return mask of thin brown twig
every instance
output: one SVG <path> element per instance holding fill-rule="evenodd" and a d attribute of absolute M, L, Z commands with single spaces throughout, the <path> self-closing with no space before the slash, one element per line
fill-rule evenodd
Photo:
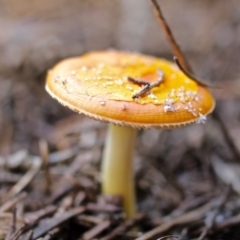
<path fill-rule="evenodd" d="M 167 235 L 169 236 L 165 236 L 157 239 L 158 240 L 167 240 L 168 238 L 175 239 L 179 239 L 179 237 L 177 236 L 171 235 Z"/>
<path fill-rule="evenodd" d="M 111 224 L 111 223 L 108 219 L 107 221 L 103 221 L 103 222 L 95 226 L 91 229 L 83 234 L 82 238 L 85 240 L 89 240 L 93 239 L 103 231 L 107 229 Z"/>
<path fill-rule="evenodd" d="M 6 199 L 10 198 L 21 192 L 28 184 L 30 184 L 33 179 L 39 171 L 41 167 L 41 163 L 40 160 L 38 161 L 33 161 L 32 166 L 28 172 L 24 175 L 23 176 L 10 190 L 7 194 L 5 198 Z"/>
<path fill-rule="evenodd" d="M 208 225 L 205 227 L 198 239 L 199 240 L 204 240 L 204 239 L 208 234 L 210 230 L 214 227 L 215 221 L 215 220 L 217 216 L 220 211 L 220 210 L 226 203 L 230 194 L 231 187 L 229 185 L 221 197 L 216 205 L 214 210 L 213 211 L 213 215 L 212 213 L 211 218 Z"/>
<path fill-rule="evenodd" d="M 128 220 L 121 225 L 112 230 L 108 235 L 100 239 L 103 240 L 110 240 L 115 239 L 121 234 L 128 230 L 130 228 L 137 224 L 139 222 L 143 220 L 146 216 L 147 215 L 143 213 L 139 213 L 134 217 Z"/>
<path fill-rule="evenodd" d="M 84 214 L 80 215 L 78 218 L 77 216 L 77 221 L 80 222 L 85 222 L 89 223 L 96 224 L 96 225 L 102 223 L 103 221 L 103 220 L 95 216 L 89 215 L 85 215 Z"/>
<path fill-rule="evenodd" d="M 85 209 L 84 207 L 79 207 L 63 213 L 61 215 L 55 218 L 53 218 L 50 220 L 42 221 L 34 230 L 34 234 L 33 239 L 36 239 L 41 237 L 53 229 L 57 227 L 64 222 L 65 222 L 74 217 L 79 215 L 86 210 Z"/>
<path fill-rule="evenodd" d="M 239 214 L 235 216 L 234 216 L 222 221 L 223 222 L 219 222 L 215 224 L 214 229 L 213 228 L 215 234 L 217 232 L 223 231 L 230 228 L 235 226 L 239 226 L 240 224 L 240 214 Z M 198 229 L 195 233 L 194 231 L 194 234 L 200 234 L 204 229 L 205 228 L 200 228 L 202 229 Z M 213 232 L 209 232 L 209 234 L 210 236 Z"/>
<path fill-rule="evenodd" d="M 128 80 L 136 84 L 143 85 L 150 85 L 150 83 L 146 81 L 139 79 L 131 77 L 128 77 Z"/>
<path fill-rule="evenodd" d="M 123 211 L 122 210 L 122 208 L 114 205 L 112 204 L 101 204 L 93 203 L 89 203 L 86 205 L 86 209 L 89 211 L 98 212 L 109 212 L 114 213 Z"/>
<path fill-rule="evenodd" d="M 184 55 L 181 50 L 174 37 L 170 28 L 165 20 L 160 7 L 156 0 L 151 0 L 154 10 L 157 16 L 157 18 L 160 24 L 164 31 L 168 41 L 171 47 L 174 54 L 175 55 L 176 55 L 184 67 L 186 69 L 190 72 L 192 72 L 192 70 Z"/>
<path fill-rule="evenodd" d="M 159 80 L 149 85 L 145 85 L 142 89 L 133 95 L 132 98 L 135 99 L 140 97 L 155 87 L 160 85 L 160 83 L 164 80 L 160 79 Z"/>
<path fill-rule="evenodd" d="M 19 238 L 24 232 L 27 228 L 27 226 L 24 226 L 22 227 L 16 231 L 15 232 L 11 237 L 10 240 L 18 240 Z"/>
<path fill-rule="evenodd" d="M 32 240 L 33 238 L 33 233 L 34 233 L 31 229 L 29 233 L 26 237 L 26 240 Z"/>
<path fill-rule="evenodd" d="M 58 233 L 59 235 L 59 227 L 55 228 L 47 233 L 44 237 L 40 238 L 42 240 L 50 240 L 55 239 L 55 237 Z"/>
<path fill-rule="evenodd" d="M 54 217 L 55 218 L 57 218 L 63 214 L 65 214 L 67 209 L 68 209 L 72 206 L 73 200 L 73 195 L 66 195 L 63 199 L 59 207 L 58 208 L 57 212 L 55 212 Z M 45 235 L 44 240 L 48 240 L 50 239 L 59 232 L 60 228 L 58 226 L 48 231 L 46 237 Z"/>
<path fill-rule="evenodd" d="M 37 211 L 26 213 L 28 214 L 25 214 L 24 218 L 26 223 L 27 223 L 31 224 L 36 222 L 42 219 L 43 218 L 53 214 L 57 211 L 57 207 L 52 205 L 49 205 Z"/>
<path fill-rule="evenodd" d="M 145 86 L 142 88 L 131 97 L 134 99 L 138 98 L 140 97 L 155 87 L 159 86 L 163 81 L 164 79 L 164 75 L 162 71 L 158 70 L 158 78 L 156 82 L 151 83 L 137 79 L 131 77 L 129 78 L 128 76 L 128 80 L 138 84 L 141 84 Z"/>
<path fill-rule="evenodd" d="M 15 233 L 16 229 L 16 209 L 14 206 L 12 213 L 12 217 L 11 224 L 9 228 L 8 232 L 5 238 L 5 240 L 7 240 L 11 239 L 11 236 Z"/>
<path fill-rule="evenodd" d="M 15 232 L 11 237 L 10 240 L 16 240 L 27 231 L 34 227 L 42 218 L 53 213 L 56 209 L 56 207 L 51 206 L 47 206 L 47 207 L 36 212 L 34 213 L 36 213 L 32 219 L 32 221 L 31 222 L 26 224 L 22 227 L 16 231 Z"/>
<path fill-rule="evenodd" d="M 174 56 L 173 58 L 175 62 L 178 67 L 183 73 L 184 75 L 198 83 L 200 85 L 211 88 L 220 89 L 220 87 L 214 86 L 208 83 L 204 82 L 204 81 L 197 78 L 192 74 L 185 69 L 182 65 L 180 61 L 179 61 L 177 56 Z"/>
<path fill-rule="evenodd" d="M 202 219 L 206 212 L 210 210 L 213 206 L 215 202 L 215 201 L 208 203 L 201 207 L 195 210 L 189 212 L 168 222 L 164 223 L 157 227 L 147 232 L 140 237 L 135 240 L 147 240 L 152 238 L 167 231 L 168 230 L 177 225 L 181 225 L 189 223 Z"/>
<path fill-rule="evenodd" d="M 156 0 L 151 0 L 153 6 L 157 16 L 157 18 L 159 22 L 163 29 L 173 53 L 175 56 L 174 55 L 174 60 L 178 66 L 181 71 L 188 77 L 196 82 L 201 85 L 204 86 L 211 88 L 218 88 L 220 87 L 214 86 L 212 86 L 212 85 L 201 80 L 192 75 L 193 72 L 191 67 L 187 60 L 176 41 L 171 30 L 166 21 L 163 15 L 160 7 Z"/>
<path fill-rule="evenodd" d="M 41 222 L 40 224 L 33 229 L 34 231 L 33 239 L 36 239 L 42 236 L 47 233 L 48 233 L 53 229 L 58 229 L 57 227 L 64 222 L 80 214 L 85 211 L 85 208 L 83 207 L 80 207 L 72 209 L 70 211 L 66 212 L 63 213 L 58 216 L 55 217 Z M 29 224 L 27 224 L 16 231 L 14 235 L 12 236 L 10 240 L 15 240 L 19 239 L 19 237 L 27 231 L 34 227 L 39 220 L 44 216 L 42 215 L 46 216 L 46 215 L 43 211 L 41 216 L 40 216 L 32 222 Z"/>
<path fill-rule="evenodd" d="M 228 228 L 235 226 L 239 226 L 240 224 L 240 213 L 239 215 L 232 217 L 221 222 L 217 224 L 216 225 L 214 229 L 216 231 L 221 231 Z"/>
<path fill-rule="evenodd" d="M 68 193 L 80 187 L 76 184 L 76 181 L 72 181 L 73 178 L 70 176 L 72 176 L 77 172 L 81 165 L 82 164 L 81 161 L 78 160 L 81 158 L 76 158 L 71 164 L 68 168 L 68 169 L 65 173 L 60 181 L 61 182 L 56 185 L 56 189 L 53 191 L 52 196 L 49 200 L 48 203 L 53 203 L 59 200 L 63 197 Z M 66 179 L 69 180 L 71 181 L 66 181 Z"/>
<path fill-rule="evenodd" d="M 6 212 L 7 211 L 17 204 L 20 201 L 24 199 L 27 195 L 27 193 L 25 192 L 23 192 L 13 198 L 11 199 L 10 199 L 3 204 L 1 205 L 0 209 L 0 213 Z"/>
<path fill-rule="evenodd" d="M 231 150 L 233 157 L 239 161 L 240 161 L 240 153 L 230 134 L 227 128 L 220 115 L 220 109 L 217 107 L 213 113 L 213 117 L 217 120 L 220 128 L 223 134 L 224 138 L 224 139 Z"/>
<path fill-rule="evenodd" d="M 188 228 L 187 227 L 183 229 L 180 234 L 178 238 L 178 240 L 183 240 L 187 238 Z"/>
<path fill-rule="evenodd" d="M 51 192 L 51 184 L 52 186 L 51 176 L 49 168 L 49 153 L 47 141 L 43 139 L 42 138 L 39 142 L 39 150 L 42 161 L 42 165 L 44 169 L 45 173 L 45 192 L 46 194 L 50 194 Z"/>

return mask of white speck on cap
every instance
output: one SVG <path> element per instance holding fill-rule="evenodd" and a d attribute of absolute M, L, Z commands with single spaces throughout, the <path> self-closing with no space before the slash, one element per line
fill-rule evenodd
<path fill-rule="evenodd" d="M 200 113 L 199 115 L 199 119 L 195 122 L 198 124 L 205 124 L 207 120 L 207 117 L 204 115 Z"/>

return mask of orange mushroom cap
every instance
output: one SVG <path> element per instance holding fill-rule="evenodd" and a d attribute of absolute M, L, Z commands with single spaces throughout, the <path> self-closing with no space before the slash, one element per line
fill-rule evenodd
<path fill-rule="evenodd" d="M 64 60 L 58 64 L 48 73 L 46 85 L 46 89 L 52 97 L 58 100 L 62 105 L 66 106 L 75 111 L 96 119 L 103 121 L 121 125 L 130 126 L 137 128 L 148 128 L 152 127 L 163 128 L 173 128 L 195 122 L 204 122 L 205 116 L 212 112 L 215 106 L 215 102 L 210 92 L 205 87 L 198 84 L 184 75 L 173 63 L 165 60 L 140 54 L 114 51 L 101 51 L 99 52 L 92 52 L 79 57 L 72 58 Z M 158 70 L 163 73 L 163 82 L 157 86 L 137 98 L 133 99 L 134 94 L 144 87 L 139 84 L 129 81 L 128 77 L 139 79 L 150 84 L 156 82 L 159 78 Z"/>

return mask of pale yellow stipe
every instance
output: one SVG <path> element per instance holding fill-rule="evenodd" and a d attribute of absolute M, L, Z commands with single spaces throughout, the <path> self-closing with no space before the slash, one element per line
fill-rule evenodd
<path fill-rule="evenodd" d="M 128 127 L 117 126 L 109 123 L 108 135 L 106 139 L 105 147 L 102 162 L 102 189 L 104 194 L 109 195 L 119 195 L 123 200 L 124 209 L 126 213 L 127 218 L 130 218 L 134 216 L 136 212 L 136 208 L 133 175 L 133 157 L 136 134 L 136 130 L 132 128 Z"/>

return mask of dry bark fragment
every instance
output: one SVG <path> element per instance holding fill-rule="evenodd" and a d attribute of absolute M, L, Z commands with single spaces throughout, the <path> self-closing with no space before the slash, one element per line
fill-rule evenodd
<path fill-rule="evenodd" d="M 33 240 L 37 239 L 37 238 L 41 237 L 47 233 L 51 230 L 65 222 L 74 217 L 80 214 L 85 211 L 85 208 L 81 207 L 79 207 L 62 214 L 58 217 L 47 220 L 46 220 L 41 223 L 35 228 L 33 229 L 34 231 Z"/>

